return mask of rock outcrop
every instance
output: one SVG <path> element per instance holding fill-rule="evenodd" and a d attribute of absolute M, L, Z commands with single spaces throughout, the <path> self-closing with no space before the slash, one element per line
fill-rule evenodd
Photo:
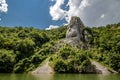
<path fill-rule="evenodd" d="M 49 66 L 49 62 L 47 62 L 42 66 L 37 68 L 36 70 L 32 71 L 32 74 L 49 74 L 54 73 L 54 70 Z"/>
<path fill-rule="evenodd" d="M 88 65 L 84 70 L 83 68 L 84 73 L 88 73 L 97 74 L 105 74 L 118 73 L 118 72 L 114 70 L 109 68 L 108 70 L 108 67 L 107 67 L 103 65 L 98 62 L 94 61 L 91 61 L 91 65 Z"/>
<path fill-rule="evenodd" d="M 94 71 L 96 72 L 94 73 L 101 74 L 106 74 L 115 73 L 119 73 L 114 70 L 110 69 L 109 69 L 106 67 L 95 61 L 90 62 L 92 63 Z"/>
<path fill-rule="evenodd" d="M 88 46 L 89 39 L 88 35 L 91 35 L 85 28 L 83 23 L 79 17 L 74 17 L 76 16 L 72 17 L 70 23 L 68 25 L 66 34 L 66 38 L 65 43 L 72 45 L 70 46 L 78 47 L 84 49 L 82 48 L 87 49 L 90 47 L 88 47 L 89 45 Z"/>

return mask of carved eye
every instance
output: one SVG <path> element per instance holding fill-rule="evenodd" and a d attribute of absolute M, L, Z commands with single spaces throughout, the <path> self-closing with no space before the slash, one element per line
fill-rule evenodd
<path fill-rule="evenodd" d="M 72 26 L 74 25 L 70 25 L 70 28 L 74 27 Z"/>

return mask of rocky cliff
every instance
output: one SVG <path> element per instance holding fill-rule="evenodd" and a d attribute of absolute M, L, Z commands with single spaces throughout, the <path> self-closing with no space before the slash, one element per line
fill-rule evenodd
<path fill-rule="evenodd" d="M 79 17 L 74 16 L 73 18 L 72 16 L 70 23 L 68 25 L 66 34 L 66 38 L 65 43 L 72 45 L 70 46 L 78 47 L 82 49 L 88 49 L 89 47 L 88 42 L 90 41 L 89 36 L 93 35 L 91 34 L 90 34 L 88 30 L 87 31 L 83 23 Z"/>

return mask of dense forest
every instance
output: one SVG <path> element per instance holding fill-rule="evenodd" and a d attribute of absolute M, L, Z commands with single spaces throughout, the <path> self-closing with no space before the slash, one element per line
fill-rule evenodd
<path fill-rule="evenodd" d="M 25 27 L 14 27 L 12 28 L 8 27 L 4 27 L 0 26 L 0 73 L 10 73 L 14 72 L 15 73 L 19 73 L 28 72 L 38 67 L 44 60 L 49 59 L 51 67 L 57 72 L 62 73 L 69 73 L 84 72 L 82 73 L 86 72 L 84 71 L 87 66 L 91 65 L 90 60 L 95 60 L 106 66 L 119 72 L 120 72 L 120 23 L 117 24 L 113 24 L 99 27 L 95 27 L 91 28 L 87 27 L 85 28 L 91 32 L 92 32 L 92 37 L 89 43 L 89 44 L 93 46 L 91 47 L 87 50 L 83 50 L 78 48 L 74 48 L 69 45 L 64 44 L 61 40 L 65 39 L 66 34 L 66 30 L 67 30 L 66 26 L 62 26 L 56 29 L 46 30 L 41 30 L 33 28 Z M 73 65 L 76 64 L 78 65 Z"/>

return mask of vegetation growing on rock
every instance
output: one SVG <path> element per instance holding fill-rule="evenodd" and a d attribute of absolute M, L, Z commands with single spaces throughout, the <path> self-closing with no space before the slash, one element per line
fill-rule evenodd
<path fill-rule="evenodd" d="M 64 26 L 57 29 L 47 30 L 49 31 L 36 29 L 32 28 L 18 27 L 11 28 L 7 27 L 0 27 L 0 72 L 3 73 L 13 72 L 20 73 L 27 72 L 32 70 L 38 67 L 46 58 L 51 57 L 50 60 L 50 64 L 54 69 L 57 72 L 63 73 L 62 72 L 66 73 L 70 72 L 74 73 L 75 72 L 79 72 L 84 73 L 86 69 L 91 63 L 90 64 L 90 59 L 92 59 L 96 60 L 109 67 L 115 70 L 120 72 L 120 23 L 116 24 L 114 24 L 100 27 L 96 28 L 86 28 L 88 31 L 93 33 L 91 40 L 87 43 L 93 46 L 88 49 L 90 50 L 82 50 L 78 48 L 74 48 L 70 46 L 64 44 L 62 41 L 65 37 L 66 35 L 66 27 L 64 27 Z"/>
<path fill-rule="evenodd" d="M 55 55 L 50 58 L 50 62 L 55 71 L 61 73 L 86 73 L 87 72 L 86 69 L 91 66 L 91 63 L 87 55 L 86 56 L 86 52 L 81 50 L 75 49 L 67 45 L 63 46 L 65 47 L 60 48 L 58 52 L 56 53 L 55 54 Z"/>

